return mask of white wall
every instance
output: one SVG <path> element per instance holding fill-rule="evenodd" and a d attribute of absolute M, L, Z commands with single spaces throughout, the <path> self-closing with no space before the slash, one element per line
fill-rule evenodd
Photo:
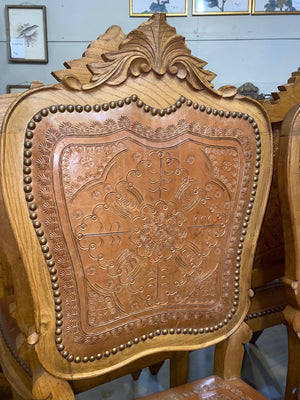
<path fill-rule="evenodd" d="M 247 81 L 251 81 L 260 88 L 260 92 L 267 93 L 277 90 L 278 85 L 286 83 L 292 72 L 297 70 L 300 66 L 300 15 L 242 15 L 192 16 L 192 0 L 189 0 L 188 17 L 168 17 L 169 24 L 174 26 L 178 33 L 186 37 L 186 42 L 194 55 L 204 60 L 209 64 L 205 67 L 218 75 L 214 82 L 216 88 L 226 84 L 231 84 L 238 86 Z M 33 4 L 46 6 L 47 13 L 49 64 L 39 64 L 8 63 L 5 24 L 5 0 L 0 0 L 0 94 L 6 93 L 6 84 L 23 84 L 38 80 L 46 84 L 55 83 L 54 78 L 50 75 L 51 71 L 62 69 L 64 61 L 81 57 L 90 42 L 106 31 L 109 26 L 115 24 L 120 25 L 126 34 L 143 22 L 146 18 L 129 17 L 129 0 L 35 0 Z M 6 0 L 7 4 L 23 4 L 19 1 Z"/>

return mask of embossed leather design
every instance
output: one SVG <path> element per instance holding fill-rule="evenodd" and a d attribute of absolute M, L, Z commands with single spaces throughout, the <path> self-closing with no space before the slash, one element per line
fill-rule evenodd
<path fill-rule="evenodd" d="M 280 205 L 278 183 L 278 163 L 279 135 L 280 129 L 273 129 L 273 149 L 274 165 L 272 183 L 270 191 L 269 198 L 258 242 L 253 265 L 255 269 L 270 270 L 271 272 L 266 272 L 263 274 L 264 278 L 263 282 L 256 282 L 254 279 L 254 287 L 267 284 L 284 276 L 284 264 L 285 260 L 284 247 L 284 241 L 282 221 L 282 215 Z"/>
<path fill-rule="evenodd" d="M 207 378 L 206 378 L 183 385 L 161 392 L 138 399 L 141 400 L 166 400 L 164 399 L 173 400 L 203 400 L 205 399 L 214 400 L 267 400 L 267 398 L 241 380 L 236 378 L 228 381 L 225 381 L 216 376 L 212 376 Z"/>
<path fill-rule="evenodd" d="M 59 307 L 59 326 L 56 340 L 62 350 L 80 357 L 94 355 L 113 349 L 160 329 L 173 333 L 176 329 L 205 332 L 222 327 L 235 311 L 238 304 L 238 284 L 237 257 L 241 252 L 243 237 L 243 226 L 253 194 L 253 178 L 257 170 L 254 122 L 241 116 L 203 112 L 185 103 L 170 114 L 154 115 L 133 103 L 99 112 L 92 110 L 46 112 L 36 125 L 32 142 L 32 190 L 42 231 L 38 232 L 46 258 L 53 267 L 50 271 L 55 302 Z"/>

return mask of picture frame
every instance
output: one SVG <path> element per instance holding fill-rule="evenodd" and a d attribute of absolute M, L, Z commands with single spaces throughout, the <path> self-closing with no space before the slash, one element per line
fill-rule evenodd
<path fill-rule="evenodd" d="M 232 15 L 237 14 L 235 15 L 250 14 L 251 12 L 251 0 L 237 0 L 239 1 L 233 0 L 193 0 L 192 7 L 192 15 Z"/>
<path fill-rule="evenodd" d="M 8 51 L 8 58 L 10 62 L 41 63 L 48 63 L 47 31 L 46 20 L 46 6 L 20 5 L 6 5 L 5 8 Z"/>
<path fill-rule="evenodd" d="M 150 16 L 154 13 L 159 11 L 161 12 L 165 12 L 167 16 L 187 16 L 188 12 L 188 0 L 130 0 L 130 16 L 133 17 Z"/>
<path fill-rule="evenodd" d="M 30 89 L 30 85 L 18 84 L 14 84 L 16 85 L 10 84 L 12 85 L 7 85 L 7 93 L 21 93 L 26 91 L 26 90 Z"/>
<path fill-rule="evenodd" d="M 273 0 L 253 0 L 252 7 L 252 14 L 265 14 L 263 15 L 270 14 L 300 14 L 300 0 L 283 0 L 283 2 L 281 2 L 281 8 L 278 7 L 279 4 Z"/>

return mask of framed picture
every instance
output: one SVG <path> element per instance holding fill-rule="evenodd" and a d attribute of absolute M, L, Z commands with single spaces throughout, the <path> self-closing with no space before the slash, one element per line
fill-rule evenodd
<path fill-rule="evenodd" d="M 156 12 L 163 12 L 167 14 L 167 16 L 187 16 L 187 6 L 188 0 L 130 0 L 130 16 L 147 16 L 151 15 Z"/>
<path fill-rule="evenodd" d="M 7 85 L 7 93 L 20 93 L 24 92 L 30 88 L 30 85 Z"/>
<path fill-rule="evenodd" d="M 283 0 L 279 1 L 271 0 L 253 0 L 252 9 L 252 14 L 300 14 L 300 0 Z"/>
<path fill-rule="evenodd" d="M 6 23 L 7 31 L 8 53 L 8 58 L 10 62 L 47 63 L 48 61 L 47 39 L 46 16 L 46 7 L 44 6 L 6 5 Z"/>
<path fill-rule="evenodd" d="M 251 8 L 251 0 L 193 0 L 193 4 L 192 13 L 194 15 L 219 15 L 246 14 L 250 14 Z"/>

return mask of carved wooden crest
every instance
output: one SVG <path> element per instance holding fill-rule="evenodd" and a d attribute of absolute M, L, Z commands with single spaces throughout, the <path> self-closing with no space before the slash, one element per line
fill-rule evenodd
<path fill-rule="evenodd" d="M 89 48 L 81 59 L 70 61 L 65 64 L 69 70 L 52 72 L 54 76 L 70 89 L 79 90 L 88 90 L 105 84 L 114 86 L 123 83 L 128 76 L 137 77 L 152 71 L 156 74 L 161 76 L 165 74 L 175 75 L 180 80 L 185 80 L 196 90 L 208 89 L 219 95 L 228 96 L 234 95 L 237 91 L 230 87 L 226 87 L 222 92 L 214 90 L 211 82 L 217 75 L 205 69 L 206 62 L 192 55 L 185 43 L 184 37 L 177 34 L 175 28 L 167 24 L 165 13 L 156 13 L 147 22 L 143 23 L 126 37 L 120 28 L 116 26 L 111 27 L 107 32 L 91 44 Z"/>
<path fill-rule="evenodd" d="M 300 101 L 300 67 L 298 70 L 292 73 L 291 77 L 288 79 L 287 84 L 282 85 L 278 86 L 279 92 L 271 92 L 271 99 L 264 100 L 260 103 L 263 105 L 267 112 L 271 122 L 273 123 L 282 121 L 289 109 Z"/>

